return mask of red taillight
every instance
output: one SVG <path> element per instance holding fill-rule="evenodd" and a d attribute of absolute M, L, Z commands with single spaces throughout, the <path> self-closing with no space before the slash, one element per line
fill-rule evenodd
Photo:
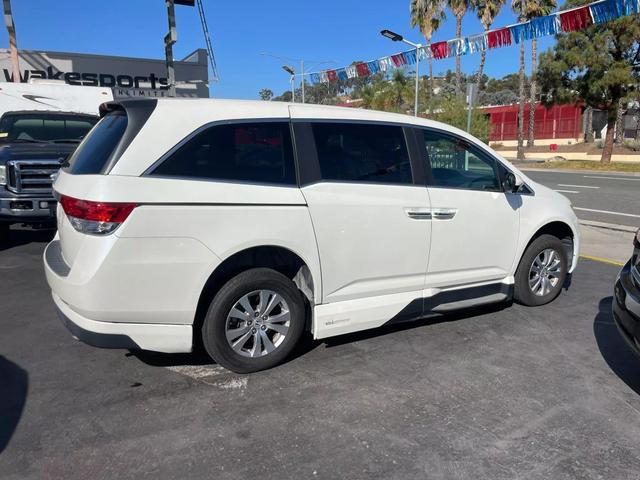
<path fill-rule="evenodd" d="M 138 204 L 131 203 L 97 202 L 77 199 L 72 197 L 65 196 L 61 196 L 60 203 L 66 215 L 75 229 L 84 233 L 97 234 L 111 233 L 120 223 L 124 222 L 129 215 Z"/>

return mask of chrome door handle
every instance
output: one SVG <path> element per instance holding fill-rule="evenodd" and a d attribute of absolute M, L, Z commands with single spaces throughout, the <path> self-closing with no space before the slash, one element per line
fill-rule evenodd
<path fill-rule="evenodd" d="M 407 216 L 412 219 L 419 220 L 431 220 L 432 217 L 431 210 L 427 208 L 417 207 L 410 207 L 404 209 Z"/>
<path fill-rule="evenodd" d="M 437 208 L 432 210 L 432 218 L 440 220 L 448 220 L 453 219 L 457 212 L 457 209 L 453 208 Z"/>

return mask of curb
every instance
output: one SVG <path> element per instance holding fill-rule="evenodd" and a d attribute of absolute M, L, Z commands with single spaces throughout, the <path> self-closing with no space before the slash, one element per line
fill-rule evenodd
<path fill-rule="evenodd" d="M 626 172 L 614 171 L 602 170 L 580 169 L 559 169 L 537 168 L 526 167 L 515 164 L 513 165 L 520 170 L 525 171 L 559 173 L 575 173 L 577 174 L 582 173 L 591 174 L 612 175 L 627 176 L 636 177 L 640 177 L 640 172 Z"/>
<path fill-rule="evenodd" d="M 623 225 L 613 224 L 602 222 L 595 221 L 579 220 L 578 222 L 580 225 L 611 230 L 631 233 L 635 233 L 638 229 L 637 227 Z"/>

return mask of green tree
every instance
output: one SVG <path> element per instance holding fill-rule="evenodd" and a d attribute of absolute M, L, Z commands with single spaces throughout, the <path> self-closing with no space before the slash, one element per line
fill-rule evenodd
<path fill-rule="evenodd" d="M 528 131 L 527 146 L 534 146 L 535 120 L 535 106 L 537 98 L 537 39 L 534 37 L 531 41 L 531 68 L 530 91 L 529 102 L 530 106 Z M 556 8 L 557 4 L 556 0 L 513 0 L 513 7 L 515 11 L 524 11 L 524 17 L 528 20 L 540 16 L 548 15 Z"/>
<path fill-rule="evenodd" d="M 411 0 L 410 5 L 410 23 L 412 28 L 418 26 L 426 42 L 426 48 L 430 47 L 432 36 L 435 31 L 439 29 L 445 18 L 444 10 L 445 6 L 443 0 Z M 434 86 L 433 73 L 433 64 L 431 54 L 428 57 L 429 81 L 429 96 L 433 95 Z"/>
<path fill-rule="evenodd" d="M 427 116 L 434 120 L 465 130 L 467 125 L 467 116 L 468 112 L 466 103 L 464 97 L 453 95 L 448 95 L 431 104 L 431 113 Z M 477 107 L 472 110 L 472 121 L 471 134 L 485 142 L 489 141 L 490 124 L 489 117 Z"/>
<path fill-rule="evenodd" d="M 271 100 L 274 95 L 273 91 L 270 89 L 264 88 L 259 91 L 259 95 L 260 99 L 264 101 L 268 101 Z"/>
<path fill-rule="evenodd" d="M 538 77 L 545 102 L 559 104 L 582 100 L 587 106 L 607 110 L 607 130 L 600 163 L 609 163 L 611 160 L 617 112 L 621 99 L 637 99 L 639 95 L 640 75 L 640 20 L 638 14 L 619 18 L 609 22 L 592 25 L 583 30 L 556 35 L 556 46 L 541 55 Z M 571 8 L 587 4 L 589 0 L 568 0 L 562 8 Z"/>
<path fill-rule="evenodd" d="M 447 0 L 447 4 L 453 13 L 456 19 L 456 38 L 461 38 L 462 34 L 462 21 L 465 14 L 470 7 L 470 0 Z M 462 81 L 461 62 L 460 55 L 456 55 L 456 89 L 458 94 L 462 94 Z"/>
<path fill-rule="evenodd" d="M 374 109 L 400 113 L 406 113 L 412 108 L 414 96 L 414 91 L 411 80 L 408 78 L 403 70 L 398 69 L 393 72 L 392 80 L 384 82 L 382 88 L 374 97 L 372 105 Z"/>
<path fill-rule="evenodd" d="M 494 20 L 504 5 L 506 0 L 471 0 L 471 7 L 475 12 L 483 27 L 485 32 L 489 30 Z M 482 91 L 482 81 L 484 68 L 486 60 L 486 50 L 482 49 L 479 67 L 477 75 L 476 83 L 478 83 L 478 89 L 477 94 L 479 98 Z"/>

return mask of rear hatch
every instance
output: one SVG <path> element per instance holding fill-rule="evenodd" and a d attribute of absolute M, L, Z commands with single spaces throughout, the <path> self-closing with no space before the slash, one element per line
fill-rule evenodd
<path fill-rule="evenodd" d="M 130 204 L 106 202 L 101 199 L 103 181 L 136 135 L 155 107 L 155 101 L 152 100 L 102 104 L 101 109 L 101 119 L 85 138 L 62 168 L 54 184 L 54 191 L 59 201 L 57 212 L 58 233 L 63 257 L 68 266 L 72 267 L 78 254 L 85 244 L 92 244 L 103 241 L 124 221 L 135 205 Z"/>

